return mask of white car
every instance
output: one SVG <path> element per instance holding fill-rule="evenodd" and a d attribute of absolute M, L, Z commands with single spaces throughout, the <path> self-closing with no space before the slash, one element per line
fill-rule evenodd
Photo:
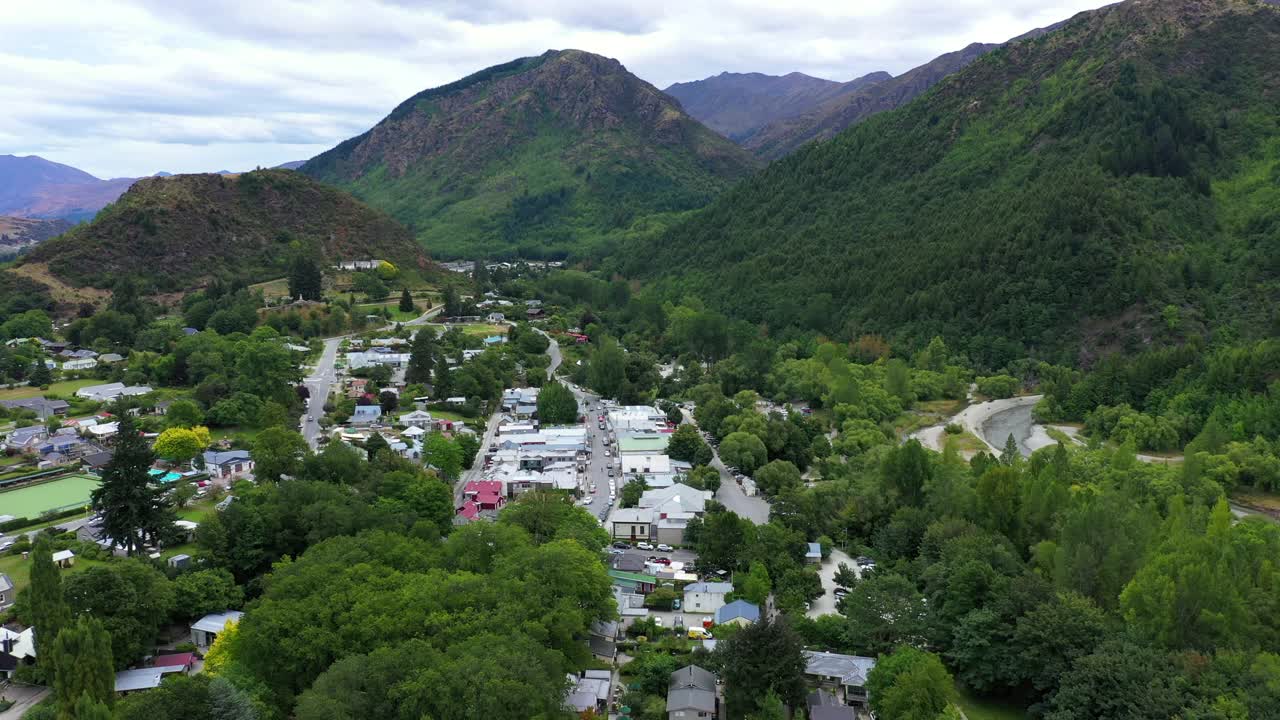
<path fill-rule="evenodd" d="M 635 547 L 641 550 L 650 551 L 654 550 L 654 546 L 647 542 L 643 541 L 636 543 Z"/>
<path fill-rule="evenodd" d="M 663 543 L 656 546 L 656 550 L 660 552 L 672 552 L 673 548 L 667 544 Z"/>

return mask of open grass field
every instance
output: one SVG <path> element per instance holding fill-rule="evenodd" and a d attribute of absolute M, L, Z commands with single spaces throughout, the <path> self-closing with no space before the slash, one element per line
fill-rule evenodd
<path fill-rule="evenodd" d="M 484 323 L 474 323 L 454 326 L 460 328 L 464 334 L 477 336 L 482 338 L 494 335 L 506 335 L 507 331 L 507 327 Z"/>
<path fill-rule="evenodd" d="M 93 385 L 102 384 L 104 380 L 94 379 L 80 379 L 53 383 L 47 391 L 41 391 L 39 387 L 26 386 L 0 389 L 0 400 L 8 400 L 21 399 L 46 395 L 53 395 L 68 396 L 73 395 L 75 391 L 81 388 Z"/>
<path fill-rule="evenodd" d="M 288 281 L 286 277 L 260 283 L 248 286 L 250 291 L 261 291 L 265 300 L 270 300 L 289 296 Z"/>
<path fill-rule="evenodd" d="M 29 584 L 30 570 L 31 563 L 29 558 L 24 560 L 21 555 L 0 556 L 0 572 L 7 574 L 12 579 L 16 591 L 21 591 Z M 74 565 L 61 571 L 64 576 L 70 574 L 81 572 L 91 567 L 105 564 L 105 561 L 93 560 L 78 557 Z"/>
<path fill-rule="evenodd" d="M 389 309 L 392 315 L 391 322 L 405 322 L 418 318 L 422 313 L 417 310 L 410 312 L 403 312 L 398 309 L 398 302 L 394 303 L 370 304 L 358 304 L 355 309 L 359 312 L 365 314 L 381 314 L 384 309 Z"/>
<path fill-rule="evenodd" d="M 17 517 L 36 518 L 47 511 L 79 504 L 88 504 L 91 492 L 101 484 L 99 480 L 89 476 L 73 475 L 64 478 L 0 492 L 0 513 Z"/>

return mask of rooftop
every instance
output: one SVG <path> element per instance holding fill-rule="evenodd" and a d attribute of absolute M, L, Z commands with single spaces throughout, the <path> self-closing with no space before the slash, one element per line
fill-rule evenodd
<path fill-rule="evenodd" d="M 237 622 L 243 617 L 244 613 L 238 611 L 228 610 L 221 613 L 211 613 L 203 617 L 192 624 L 192 629 L 201 630 L 205 632 L 216 633 L 222 632 L 228 622 Z"/>

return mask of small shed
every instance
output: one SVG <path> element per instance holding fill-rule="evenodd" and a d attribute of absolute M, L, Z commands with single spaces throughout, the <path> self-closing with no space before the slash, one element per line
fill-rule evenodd
<path fill-rule="evenodd" d="M 820 543 L 807 543 L 807 548 L 805 556 L 806 563 L 820 564 L 822 560 L 822 549 Z"/>
<path fill-rule="evenodd" d="M 192 624 L 191 629 L 192 643 L 202 650 L 208 649 L 216 639 L 217 634 L 222 633 L 228 624 L 238 622 L 244 614 L 238 611 L 228 610 L 220 613 L 211 613 L 203 617 Z"/>
<path fill-rule="evenodd" d="M 68 568 L 74 565 L 75 555 L 73 551 L 69 550 L 64 550 L 52 553 L 52 561 L 61 568 Z"/>

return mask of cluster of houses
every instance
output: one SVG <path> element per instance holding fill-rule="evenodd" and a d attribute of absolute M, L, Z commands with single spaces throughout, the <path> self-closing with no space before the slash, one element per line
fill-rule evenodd
<path fill-rule="evenodd" d="M 75 347 L 68 343 L 38 337 L 18 338 L 8 340 L 5 344 L 11 347 L 29 344 L 37 346 L 50 356 L 43 362 L 49 370 L 59 369 L 70 372 L 91 370 L 101 365 L 109 365 L 123 361 L 125 357 L 116 353 L 99 353 L 91 349 Z"/>
<path fill-rule="evenodd" d="M 2 447 L 6 451 L 26 456 L 33 460 L 39 470 L 82 464 L 92 469 L 103 466 L 110 457 L 106 450 L 118 432 L 118 423 L 113 416 L 106 412 L 78 418 L 68 417 L 71 405 L 66 400 L 37 397 L 0 401 L 0 405 L 10 410 L 26 410 L 35 414 L 42 424 L 13 429 L 3 438 Z M 144 395 L 152 392 L 152 388 L 145 386 L 126 386 L 122 382 L 84 387 L 76 392 L 77 397 L 93 402 L 106 403 L 122 396 Z"/>

